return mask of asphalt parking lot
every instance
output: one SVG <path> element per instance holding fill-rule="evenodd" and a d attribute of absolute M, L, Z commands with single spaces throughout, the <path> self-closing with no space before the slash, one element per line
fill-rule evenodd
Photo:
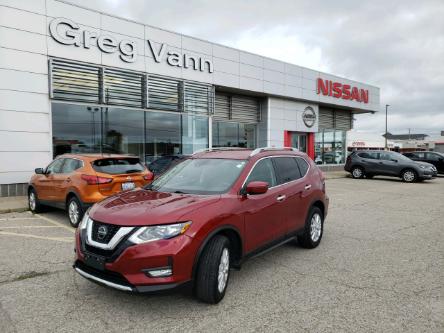
<path fill-rule="evenodd" d="M 444 244 L 444 177 L 422 183 L 407 184 L 395 179 L 377 178 L 370 180 L 356 180 L 345 178 L 328 180 L 327 189 L 331 200 L 330 213 L 327 219 L 324 237 L 320 246 L 313 250 L 306 250 L 290 244 L 247 262 L 241 271 L 232 271 L 226 297 L 220 304 L 213 306 L 199 303 L 186 292 L 163 295 L 132 295 L 98 286 L 77 275 L 71 267 L 73 256 L 73 231 L 62 212 L 49 212 L 38 216 L 27 213 L 0 214 L 0 332 L 63 332 L 166 331 L 230 331 L 243 332 L 256 331 L 357 332 L 444 332 Z"/>

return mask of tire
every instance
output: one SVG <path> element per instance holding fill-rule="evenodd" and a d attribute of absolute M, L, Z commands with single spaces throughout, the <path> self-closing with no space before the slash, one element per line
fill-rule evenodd
<path fill-rule="evenodd" d="M 227 237 L 219 235 L 211 239 L 206 246 L 199 260 L 198 268 L 195 281 L 195 294 L 198 299 L 204 302 L 212 304 L 216 304 L 222 300 L 225 294 L 229 279 L 230 267 L 230 243 Z"/>
<path fill-rule="evenodd" d="M 84 212 L 81 204 L 77 197 L 73 196 L 68 199 L 66 209 L 67 209 L 68 217 L 70 223 L 72 227 L 76 228 L 82 219 L 83 218 Z"/>
<path fill-rule="evenodd" d="M 41 205 L 37 195 L 37 193 L 32 187 L 28 192 L 28 206 L 29 208 L 32 213 L 38 213 L 42 212 L 42 205 Z"/>
<path fill-rule="evenodd" d="M 320 243 L 322 238 L 323 232 L 323 215 L 321 209 L 317 207 L 312 207 L 308 215 L 305 225 L 303 234 L 297 237 L 298 242 L 303 248 L 312 249 L 317 247 Z"/>
<path fill-rule="evenodd" d="M 360 179 L 364 177 L 365 174 L 363 168 L 361 167 L 353 167 L 351 171 L 351 173 L 352 177 L 356 179 Z"/>
<path fill-rule="evenodd" d="M 415 182 L 418 180 L 418 176 L 416 172 L 412 169 L 406 169 L 401 173 L 401 177 L 404 182 L 411 183 Z"/>

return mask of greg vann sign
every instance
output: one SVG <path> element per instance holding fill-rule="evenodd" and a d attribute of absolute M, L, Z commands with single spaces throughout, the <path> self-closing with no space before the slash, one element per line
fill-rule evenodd
<path fill-rule="evenodd" d="M 128 39 L 123 39 L 119 40 L 113 36 L 108 34 L 102 34 L 98 35 L 96 32 L 83 29 L 76 23 L 71 20 L 64 18 L 55 18 L 50 22 L 49 29 L 51 37 L 56 41 L 65 45 L 72 45 L 86 49 L 90 49 L 94 43 L 103 53 L 119 53 L 119 57 L 122 61 L 130 63 L 135 62 L 137 58 L 137 44 L 134 40 Z M 155 62 L 157 63 L 166 62 L 169 66 L 188 68 L 202 72 L 207 71 L 213 74 L 213 64 L 211 60 L 202 57 L 174 51 L 167 51 L 167 45 L 163 43 L 159 44 L 147 39 L 148 47 Z"/>

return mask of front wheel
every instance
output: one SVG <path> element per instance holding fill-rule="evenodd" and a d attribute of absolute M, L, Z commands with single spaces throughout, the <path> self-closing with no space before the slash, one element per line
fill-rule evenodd
<path fill-rule="evenodd" d="M 405 183 L 406 182 L 411 183 L 417 181 L 418 177 L 416 172 L 413 170 L 409 169 L 402 171 L 401 177 Z"/>
<path fill-rule="evenodd" d="M 228 284 L 230 269 L 230 244 L 227 237 L 219 235 L 212 238 L 206 246 L 199 261 L 199 264 L 195 281 L 195 293 L 197 298 L 204 302 L 214 304 L 219 302 L 223 299 Z"/>
<path fill-rule="evenodd" d="M 298 242 L 302 247 L 310 249 L 317 247 L 320 243 L 323 233 L 323 215 L 321 210 L 317 207 L 312 207 L 306 221 L 303 234 L 297 237 Z"/>
<path fill-rule="evenodd" d="M 38 213 L 42 211 L 42 208 L 36 192 L 33 188 L 29 190 L 28 195 L 28 204 L 29 208 L 32 213 Z"/>
<path fill-rule="evenodd" d="M 359 179 L 364 177 L 364 170 L 360 167 L 353 167 L 353 169 L 351 171 L 352 177 L 356 179 Z"/>
<path fill-rule="evenodd" d="M 79 201 L 76 197 L 72 197 L 67 201 L 67 206 L 69 221 L 72 227 L 76 228 L 80 222 L 84 214 L 83 209 Z"/>

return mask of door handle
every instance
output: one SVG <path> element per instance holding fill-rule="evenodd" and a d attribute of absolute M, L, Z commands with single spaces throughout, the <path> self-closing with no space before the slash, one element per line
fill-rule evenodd
<path fill-rule="evenodd" d="M 280 202 L 284 201 L 286 199 L 286 195 L 279 195 L 276 200 Z"/>
<path fill-rule="evenodd" d="M 66 180 L 66 182 L 71 182 L 71 179 L 68 177 Z"/>
<path fill-rule="evenodd" d="M 311 189 L 312 185 L 310 184 L 309 184 L 305 186 L 305 190 L 307 190 Z"/>

